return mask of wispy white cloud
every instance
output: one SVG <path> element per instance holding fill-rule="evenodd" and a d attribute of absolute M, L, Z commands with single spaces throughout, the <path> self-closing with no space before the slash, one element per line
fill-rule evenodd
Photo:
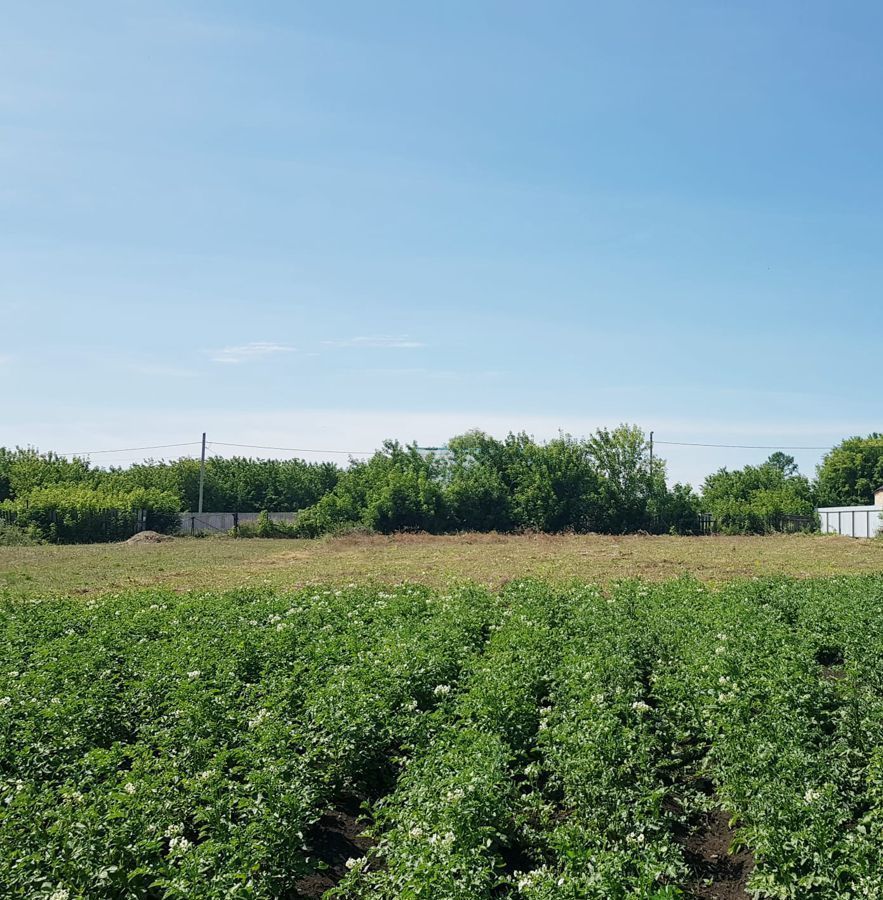
<path fill-rule="evenodd" d="M 13 356 L 6 354 L 0 354 L 0 366 L 5 366 L 11 364 L 13 361 Z"/>
<path fill-rule="evenodd" d="M 263 358 L 277 354 L 294 352 L 294 347 L 273 342 L 253 342 L 243 345 L 228 347 L 210 352 L 210 359 L 215 362 L 227 364 L 237 364 Z"/>
<path fill-rule="evenodd" d="M 394 336 L 384 335 L 361 336 L 340 340 L 330 340 L 322 342 L 327 346 L 355 348 L 368 348 L 407 349 L 420 348 L 426 346 L 423 342 L 417 341 L 405 335 Z"/>
<path fill-rule="evenodd" d="M 375 376 L 387 378 L 420 378 L 451 381 L 464 381 L 472 383 L 478 380 L 493 380 L 505 377 L 505 372 L 494 370 L 487 370 L 477 371 L 467 370 L 433 369 L 425 367 L 413 367 L 401 368 L 380 367 L 376 368 L 351 369 L 350 371 L 358 376 Z"/>
<path fill-rule="evenodd" d="M 192 369 L 170 365 L 146 363 L 132 363 L 129 368 L 133 372 L 144 376 L 157 377 L 186 378 L 198 377 L 199 373 Z"/>

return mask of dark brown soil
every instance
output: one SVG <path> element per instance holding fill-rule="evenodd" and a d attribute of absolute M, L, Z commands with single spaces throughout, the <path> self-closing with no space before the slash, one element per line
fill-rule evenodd
<path fill-rule="evenodd" d="M 342 801 L 337 808 L 324 814 L 317 826 L 310 843 L 313 854 L 325 864 L 322 869 L 300 880 L 297 885 L 297 896 L 303 900 L 317 900 L 328 890 L 337 885 L 348 871 L 346 863 L 349 858 L 362 858 L 373 843 L 371 839 L 363 835 L 364 825 L 359 819 L 359 804 L 355 799 Z"/>
<path fill-rule="evenodd" d="M 687 887 L 690 897 L 705 900 L 750 900 L 750 896 L 746 891 L 746 884 L 755 864 L 752 854 L 747 849 L 731 854 L 729 850 L 736 835 L 729 825 L 727 814 L 719 808 L 706 814 L 699 828 L 688 837 L 685 843 L 685 857 L 694 874 L 694 879 Z"/>
<path fill-rule="evenodd" d="M 843 680 L 846 676 L 845 669 L 841 666 L 825 666 L 821 668 L 822 678 L 832 681 Z"/>

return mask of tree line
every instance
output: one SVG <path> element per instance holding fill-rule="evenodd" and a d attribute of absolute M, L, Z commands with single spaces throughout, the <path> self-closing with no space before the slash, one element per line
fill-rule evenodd
<path fill-rule="evenodd" d="M 523 432 L 498 439 L 477 430 L 453 437 L 442 451 L 429 453 L 391 440 L 366 461 L 351 461 L 348 466 L 292 460 L 211 457 L 206 460 L 204 509 L 247 512 L 299 511 L 293 526 L 262 525 L 262 533 L 283 533 L 307 537 L 356 529 L 386 533 L 407 530 L 431 532 L 494 531 L 694 533 L 701 513 L 710 515 L 717 530 L 729 533 L 760 533 L 776 529 L 787 516 L 812 516 L 817 505 L 871 504 L 874 490 L 883 484 L 883 434 L 848 438 L 826 455 L 812 480 L 799 473 L 793 457 L 776 452 L 764 463 L 732 470 L 723 468 L 709 475 L 698 493 L 688 485 L 667 483 L 665 461 L 652 454 L 646 434 L 637 426 L 623 425 L 579 439 L 564 435 L 542 444 Z M 93 466 L 89 461 L 26 449 L 0 449 L 0 516 L 38 538 L 52 540 L 95 540 L 96 509 L 147 510 L 149 524 L 157 530 L 171 530 L 179 512 L 197 508 L 199 462 L 188 457 L 173 461 L 149 461 L 124 468 Z"/>

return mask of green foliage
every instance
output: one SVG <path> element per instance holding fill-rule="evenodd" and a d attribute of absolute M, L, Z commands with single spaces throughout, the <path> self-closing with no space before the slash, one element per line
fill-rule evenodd
<path fill-rule="evenodd" d="M 600 428 L 588 442 L 588 448 L 601 477 L 601 519 L 604 531 L 621 533 L 650 528 L 647 511 L 652 488 L 664 488 L 664 475 L 661 484 L 656 472 L 650 474 L 649 455 L 649 444 L 642 431 L 635 426 L 622 425 L 612 431 Z M 664 465 L 661 460 L 655 460 L 656 465 L 660 467 Z"/>
<path fill-rule="evenodd" d="M 340 470 L 331 463 L 311 463 L 301 460 L 262 460 L 239 457 L 226 458 L 211 456 L 206 459 L 204 509 L 214 511 L 260 512 L 263 508 L 272 511 L 297 511 L 313 504 L 336 485 Z M 136 464 L 125 469 L 112 469 L 106 476 L 107 480 L 123 487 L 148 487 L 175 493 L 180 498 L 181 510 L 196 510 L 198 505 L 199 461 L 192 459 L 182 459 L 172 462 L 151 462 Z"/>
<path fill-rule="evenodd" d="M 748 465 L 742 469 L 730 471 L 724 468 L 707 477 L 703 487 L 702 501 L 705 510 L 711 513 L 717 529 L 725 533 L 763 533 L 776 530 L 782 517 L 790 515 L 813 516 L 815 507 L 812 487 L 807 479 L 797 473 L 793 458 L 775 453 L 767 462 L 757 466 Z"/>
<path fill-rule="evenodd" d="M 696 494 L 690 485 L 675 483 L 670 490 L 666 489 L 664 483 L 656 478 L 657 490 L 651 499 L 649 506 L 657 531 L 678 534 L 694 534 L 697 527 L 699 514 L 702 504 L 700 497 Z"/>
<path fill-rule="evenodd" d="M 418 587 L 185 594 L 154 592 L 0 605 L 0 895 L 11 900 L 162 900 L 295 897 L 322 873 L 316 852 L 325 814 L 347 797 L 360 797 L 375 841 L 367 856 L 355 856 L 331 896 L 353 900 L 672 900 L 696 894 L 698 876 L 685 849 L 711 811 L 733 822 L 735 846 L 748 848 L 755 860 L 747 891 L 761 900 L 840 900 L 883 895 L 883 576 L 806 581 L 752 580 L 714 591 L 688 578 L 656 586 L 624 581 L 606 593 L 588 586 L 553 589 L 539 582 L 512 582 L 497 598 L 473 587 L 437 593 Z"/>
<path fill-rule="evenodd" d="M 133 513 L 146 508 L 148 515 L 145 527 L 161 532 L 177 529 L 176 511 L 197 508 L 199 463 L 189 458 L 170 462 L 145 462 L 126 468 L 97 469 L 83 459 L 68 460 L 53 453 L 41 453 L 32 449 L 0 450 L 0 500 L 11 517 L 38 537 L 55 542 L 81 542 L 122 539 L 133 533 Z M 339 470 L 329 463 L 312 464 L 299 460 L 281 461 L 210 457 L 206 462 L 205 508 L 222 511 L 297 510 L 314 504 L 338 482 Z M 273 536 L 291 535 L 292 529 L 274 525 Z"/>
<path fill-rule="evenodd" d="M 883 887 L 883 811 L 877 778 L 883 711 L 881 704 L 883 580 L 876 578 L 795 583 L 770 581 L 732 586 L 708 598 L 699 586 L 684 585 L 684 595 L 669 607 L 670 622 L 659 630 L 659 652 L 667 664 L 656 684 L 656 698 L 687 746 L 696 740 L 707 741 L 708 751 L 694 763 L 698 772 L 717 786 L 716 799 L 738 825 L 737 842 L 750 848 L 758 863 L 748 885 L 759 897 L 839 899 L 880 896 Z"/>
<path fill-rule="evenodd" d="M 503 855 L 520 842 L 525 832 L 525 802 L 516 787 L 519 774 L 530 762 L 542 716 L 542 702 L 547 690 L 550 666 L 560 654 L 559 632 L 585 591 L 549 593 L 534 583 L 516 583 L 505 592 L 503 615 L 481 656 L 475 657 L 465 673 L 445 720 L 426 747 L 421 747 L 400 776 L 394 793 L 380 801 L 373 810 L 380 866 L 371 865 L 375 860 L 363 859 L 336 893 L 347 898 L 462 900 L 493 896 L 503 877 Z M 447 697 L 451 686 L 439 685 L 434 691 Z"/>
<path fill-rule="evenodd" d="M 444 480 L 452 527 L 457 530 L 494 531 L 508 532 L 514 527 L 515 519 L 512 480 L 505 472 L 501 463 L 502 447 L 497 441 L 477 430 L 451 439 L 448 443 L 448 455 Z"/>
<path fill-rule="evenodd" d="M 614 429 L 601 429 L 584 441 L 565 435 L 543 444 L 522 432 L 500 440 L 476 430 L 452 438 L 440 454 L 429 453 L 390 440 L 367 461 L 353 461 L 345 470 L 326 463 L 211 457 L 207 458 L 204 508 L 222 511 L 299 511 L 294 527 L 265 524 L 241 529 L 242 536 L 315 536 L 361 530 L 372 533 L 490 531 L 695 533 L 700 510 L 711 514 L 718 529 L 726 533 L 764 533 L 777 529 L 785 516 L 812 516 L 817 501 L 834 504 L 870 503 L 873 489 L 883 484 L 883 437 L 849 438 L 823 460 L 815 486 L 798 473 L 794 458 L 778 451 L 761 465 L 715 472 L 705 480 L 701 500 L 688 485 L 667 486 L 665 461 L 656 456 L 651 463 L 648 440 L 640 427 L 624 424 Z M 21 502 L 32 492 L 54 486 L 77 485 L 105 492 L 126 494 L 140 488 L 175 495 L 180 509 L 196 507 L 200 465 L 193 459 L 137 464 L 125 469 L 98 470 L 83 460 L 71 460 L 30 450 L 0 450 L 0 497 Z"/>
<path fill-rule="evenodd" d="M 361 524 L 377 531 L 386 533 L 404 530 L 426 531 L 432 533 L 444 530 L 447 523 L 445 500 L 437 476 L 437 466 L 433 458 L 421 455 L 414 447 L 402 448 L 395 442 L 387 442 L 384 454 L 374 457 L 368 466 L 376 465 L 382 477 L 370 480 L 370 487 L 365 496 L 365 506 L 361 515 Z"/>
<path fill-rule="evenodd" d="M 652 695 L 652 678 L 656 660 L 655 618 L 645 607 L 652 603 L 648 589 L 626 584 L 610 598 L 597 597 L 583 606 L 570 632 L 560 668 L 556 671 L 541 739 L 541 773 L 547 781 L 547 795 L 558 798 L 569 816 L 556 816 L 554 806 L 547 810 L 551 830 L 547 837 L 550 851 L 544 864 L 516 880 L 516 895 L 534 900 L 632 898 L 661 898 L 683 896 L 674 884 L 685 881 L 689 873 L 675 834 L 679 818 L 661 804 L 668 787 L 663 765 L 671 753 L 670 736 Z"/>
<path fill-rule="evenodd" d="M 24 528 L 0 518 L 0 546 L 32 546 L 41 543 L 39 536 L 32 528 Z"/>
<path fill-rule="evenodd" d="M 295 537 L 299 534 L 295 523 L 275 521 L 271 518 L 268 511 L 264 510 L 259 513 L 257 521 L 241 523 L 238 528 L 231 531 L 232 535 L 242 538 L 274 538 Z"/>
<path fill-rule="evenodd" d="M 139 488 L 125 492 L 94 488 L 84 484 L 66 484 L 60 483 L 35 489 L 17 499 L 3 501 L 0 507 L 6 514 L 14 517 L 15 523 L 40 539 L 55 543 L 83 543 L 122 540 L 133 534 L 139 522 L 138 515 L 143 510 L 147 514 L 142 524 L 144 528 L 161 532 L 175 531 L 179 526 L 178 501 L 174 495 L 151 489 Z"/>
<path fill-rule="evenodd" d="M 99 469 L 82 459 L 68 460 L 53 453 L 41 453 L 32 449 L 8 450 L 0 447 L 0 500 L 22 498 L 37 488 L 65 484 L 82 485 L 117 493 L 127 493 L 139 488 L 173 494 L 178 498 L 179 510 L 196 510 L 198 503 L 199 461 L 187 458 L 171 461 L 149 461 L 122 468 Z M 302 460 L 260 460 L 241 457 L 209 457 L 206 461 L 204 508 L 217 511 L 257 512 L 264 508 L 273 511 L 296 511 L 313 504 L 336 484 L 340 470 L 331 463 L 309 463 Z"/>
<path fill-rule="evenodd" d="M 300 536 L 309 537 L 336 532 L 357 526 L 383 532 L 414 530 L 433 532 L 443 531 L 449 521 L 439 475 L 439 463 L 431 456 L 423 456 L 414 446 L 404 448 L 396 442 L 387 441 L 382 450 L 365 462 L 356 462 L 342 475 L 335 488 L 299 516 L 297 524 Z"/>
<path fill-rule="evenodd" d="M 598 526 L 597 500 L 599 487 L 599 478 L 585 444 L 563 436 L 544 445 L 540 445 L 523 433 L 518 435 L 510 435 L 502 444 L 500 471 L 503 480 L 509 487 L 512 499 L 511 508 L 516 528 L 552 532 L 569 530 L 580 531 L 596 530 Z"/>
<path fill-rule="evenodd" d="M 82 484 L 95 486 L 101 477 L 101 471 L 92 468 L 89 462 L 78 458 L 69 460 L 51 452 L 43 453 L 31 448 L 18 448 L 11 450 L 0 448 L 0 501 L 24 496 L 36 489 L 61 484 Z"/>
<path fill-rule="evenodd" d="M 476 430 L 451 439 L 442 455 L 424 455 L 416 449 L 391 442 L 367 462 L 353 464 L 341 477 L 334 489 L 299 516 L 298 527 L 303 537 L 335 532 L 347 527 L 363 526 L 379 532 L 417 530 L 435 533 L 461 530 L 496 531 L 531 530 L 549 532 L 578 531 L 626 532 L 642 528 L 649 531 L 694 530 L 697 500 L 689 489 L 679 485 L 671 495 L 665 485 L 665 463 L 657 458 L 650 473 L 649 446 L 639 428 L 623 426 L 612 431 L 601 431 L 586 442 L 564 436 L 541 445 L 525 434 L 511 434 L 502 442 Z"/>
<path fill-rule="evenodd" d="M 843 441 L 825 456 L 817 471 L 817 488 L 820 505 L 827 506 L 850 505 L 872 505 L 874 491 L 883 485 L 883 434 L 874 433 L 866 437 L 852 437 Z"/>
<path fill-rule="evenodd" d="M 418 739 L 443 697 L 434 690 L 441 683 L 456 691 L 460 671 L 481 645 L 493 612 L 488 594 L 468 589 L 441 597 L 405 587 L 395 592 L 329 591 L 283 596 L 255 593 L 182 597 L 164 593 L 2 608 L 3 645 L 0 690 L 0 893 L 5 898 L 144 898 L 220 900 L 231 896 L 269 899 L 295 895 L 298 879 L 316 872 L 316 860 L 305 842 L 323 813 L 341 791 L 366 790 L 388 778 L 390 750 Z"/>

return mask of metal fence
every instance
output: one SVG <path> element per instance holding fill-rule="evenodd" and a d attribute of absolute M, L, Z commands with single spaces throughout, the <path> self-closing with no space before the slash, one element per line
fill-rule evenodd
<path fill-rule="evenodd" d="M 181 514 L 179 533 L 193 535 L 226 533 L 236 530 L 240 525 L 256 522 L 260 514 L 256 512 L 243 513 L 235 512 L 205 512 L 201 514 L 197 513 L 186 512 Z M 271 522 L 293 523 L 298 516 L 298 512 L 269 512 L 269 518 Z"/>
<path fill-rule="evenodd" d="M 836 507 L 822 508 L 818 510 L 822 532 L 827 533 L 859 538 L 870 538 L 883 533 L 883 508 L 876 506 L 857 506 L 855 507 Z"/>
<path fill-rule="evenodd" d="M 766 516 L 751 523 L 751 527 L 745 529 L 745 533 L 803 533 L 817 531 L 819 522 L 815 516 L 790 515 Z M 701 513 L 698 518 L 697 533 L 704 535 L 709 535 L 725 533 L 729 531 L 725 524 L 717 522 L 711 513 Z M 732 529 L 738 532 L 742 529 Z"/>

